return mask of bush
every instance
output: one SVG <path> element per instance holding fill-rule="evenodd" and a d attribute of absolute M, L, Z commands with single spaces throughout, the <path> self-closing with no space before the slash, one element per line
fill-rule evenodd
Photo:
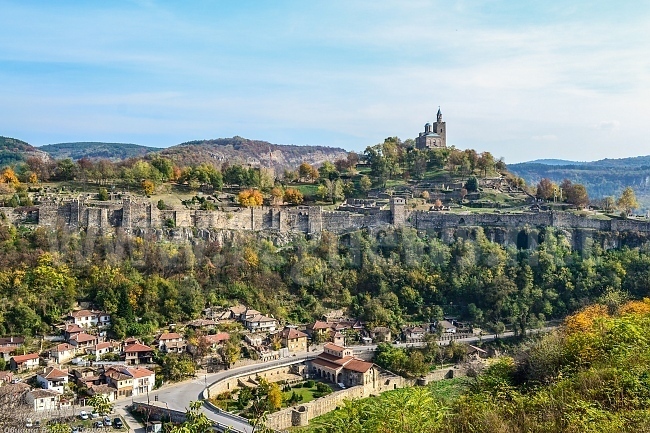
<path fill-rule="evenodd" d="M 320 382 L 316 384 L 316 389 L 318 393 L 326 394 L 331 392 L 332 391 L 330 387 L 327 384 Z"/>
<path fill-rule="evenodd" d="M 306 388 L 312 388 L 316 385 L 315 384 L 314 380 L 307 380 L 302 386 Z"/>

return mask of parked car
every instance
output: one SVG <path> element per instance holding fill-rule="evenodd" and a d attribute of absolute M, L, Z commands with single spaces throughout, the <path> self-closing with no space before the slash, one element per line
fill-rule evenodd
<path fill-rule="evenodd" d="M 97 413 L 94 412 L 90 414 L 90 418 L 95 419 L 99 418 L 101 416 Z"/>
<path fill-rule="evenodd" d="M 75 427 L 72 429 L 72 433 L 81 433 L 83 430 L 83 428 L 81 427 Z"/>
<path fill-rule="evenodd" d="M 111 421 L 109 417 L 105 417 L 103 421 L 103 425 L 106 427 L 110 427 L 112 425 Z"/>
<path fill-rule="evenodd" d="M 117 417 L 113 420 L 113 427 L 117 429 L 119 429 L 123 428 L 123 424 L 121 419 Z"/>
<path fill-rule="evenodd" d="M 87 420 L 89 418 L 89 414 L 85 411 L 82 410 L 80 413 L 80 418 L 83 420 Z"/>
<path fill-rule="evenodd" d="M 102 422 L 103 421 L 95 421 L 93 424 L 93 428 L 102 428 L 104 426 Z"/>
<path fill-rule="evenodd" d="M 32 426 L 33 428 L 33 422 L 31 418 L 27 418 L 26 420 L 25 427 L 31 428 Z"/>

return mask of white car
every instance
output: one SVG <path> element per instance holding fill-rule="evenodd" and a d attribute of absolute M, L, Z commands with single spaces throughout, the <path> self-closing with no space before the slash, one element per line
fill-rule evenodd
<path fill-rule="evenodd" d="M 25 427 L 31 428 L 32 426 L 33 428 L 33 423 L 31 418 L 27 418 L 26 420 Z"/>
<path fill-rule="evenodd" d="M 85 411 L 81 411 L 80 414 L 80 418 L 83 420 L 85 420 L 89 419 L 89 414 Z"/>

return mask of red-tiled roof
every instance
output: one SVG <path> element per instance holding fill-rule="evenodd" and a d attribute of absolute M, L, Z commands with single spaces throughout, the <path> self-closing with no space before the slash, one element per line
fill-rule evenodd
<path fill-rule="evenodd" d="M 319 365 L 330 368 L 336 370 L 343 367 L 343 366 L 337 363 L 331 362 L 320 358 L 316 358 L 316 359 L 312 361 L 312 364 Z"/>
<path fill-rule="evenodd" d="M 176 339 L 182 338 L 181 334 L 169 332 L 171 333 L 167 333 L 163 334 L 159 337 L 159 341 L 162 341 Z"/>
<path fill-rule="evenodd" d="M 80 317 L 84 317 L 91 316 L 97 314 L 97 312 L 95 312 L 88 310 L 76 310 L 78 311 L 73 311 L 70 315 L 70 316 L 75 318 Z"/>
<path fill-rule="evenodd" d="M 44 374 L 40 375 L 40 376 L 46 378 L 44 379 L 59 378 L 64 378 L 68 376 L 68 374 L 67 370 L 62 370 L 52 367 L 51 367 L 46 370 Z"/>
<path fill-rule="evenodd" d="M 20 345 L 24 343 L 24 337 L 13 336 L 11 337 L 1 337 L 0 340 L 0 346 L 8 346 L 6 345 L 13 346 Z"/>
<path fill-rule="evenodd" d="M 350 370 L 358 372 L 363 373 L 367 372 L 374 364 L 372 363 L 357 359 L 352 359 L 344 365 L 344 368 Z"/>
<path fill-rule="evenodd" d="M 213 335 L 209 335 L 205 336 L 206 340 L 210 343 L 212 344 L 216 344 L 220 343 L 229 339 L 230 335 L 226 332 L 220 332 L 218 333 Z"/>
<path fill-rule="evenodd" d="M 153 376 L 154 372 L 145 368 L 128 368 L 127 370 L 130 375 L 135 378 L 141 378 Z"/>
<path fill-rule="evenodd" d="M 32 354 L 27 354 L 23 355 L 15 356 L 12 358 L 16 364 L 20 364 L 28 360 L 32 360 L 39 359 L 39 354 L 37 353 L 30 353 Z"/>
<path fill-rule="evenodd" d="M 302 338 L 306 338 L 307 336 L 306 334 L 294 328 L 286 328 L 282 330 L 281 335 L 282 337 L 290 340 L 295 339 Z"/>
<path fill-rule="evenodd" d="M 97 337 L 93 335 L 85 333 L 80 333 L 71 337 L 70 340 L 72 340 L 76 341 L 80 343 L 88 342 L 97 340 Z"/>
<path fill-rule="evenodd" d="M 124 350 L 125 353 L 134 352 L 148 352 L 153 351 L 153 349 L 145 345 L 138 343 L 133 343 L 135 344 L 128 345 Z"/>
<path fill-rule="evenodd" d="M 345 348 L 341 346 L 331 343 L 326 343 L 324 346 L 324 348 L 331 350 L 337 351 L 341 351 L 345 350 Z"/>
<path fill-rule="evenodd" d="M 51 349 L 51 352 L 59 352 L 74 350 L 74 347 L 71 345 L 67 343 L 62 343 L 58 345 Z"/>

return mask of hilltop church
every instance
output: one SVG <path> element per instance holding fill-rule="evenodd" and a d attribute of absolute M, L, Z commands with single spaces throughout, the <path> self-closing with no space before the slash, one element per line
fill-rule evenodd
<path fill-rule="evenodd" d="M 418 137 L 416 139 L 416 147 L 420 149 L 437 148 L 446 147 L 446 124 L 442 119 L 442 114 L 439 106 L 437 114 L 437 120 L 435 124 L 425 123 L 424 132 L 420 132 Z"/>

